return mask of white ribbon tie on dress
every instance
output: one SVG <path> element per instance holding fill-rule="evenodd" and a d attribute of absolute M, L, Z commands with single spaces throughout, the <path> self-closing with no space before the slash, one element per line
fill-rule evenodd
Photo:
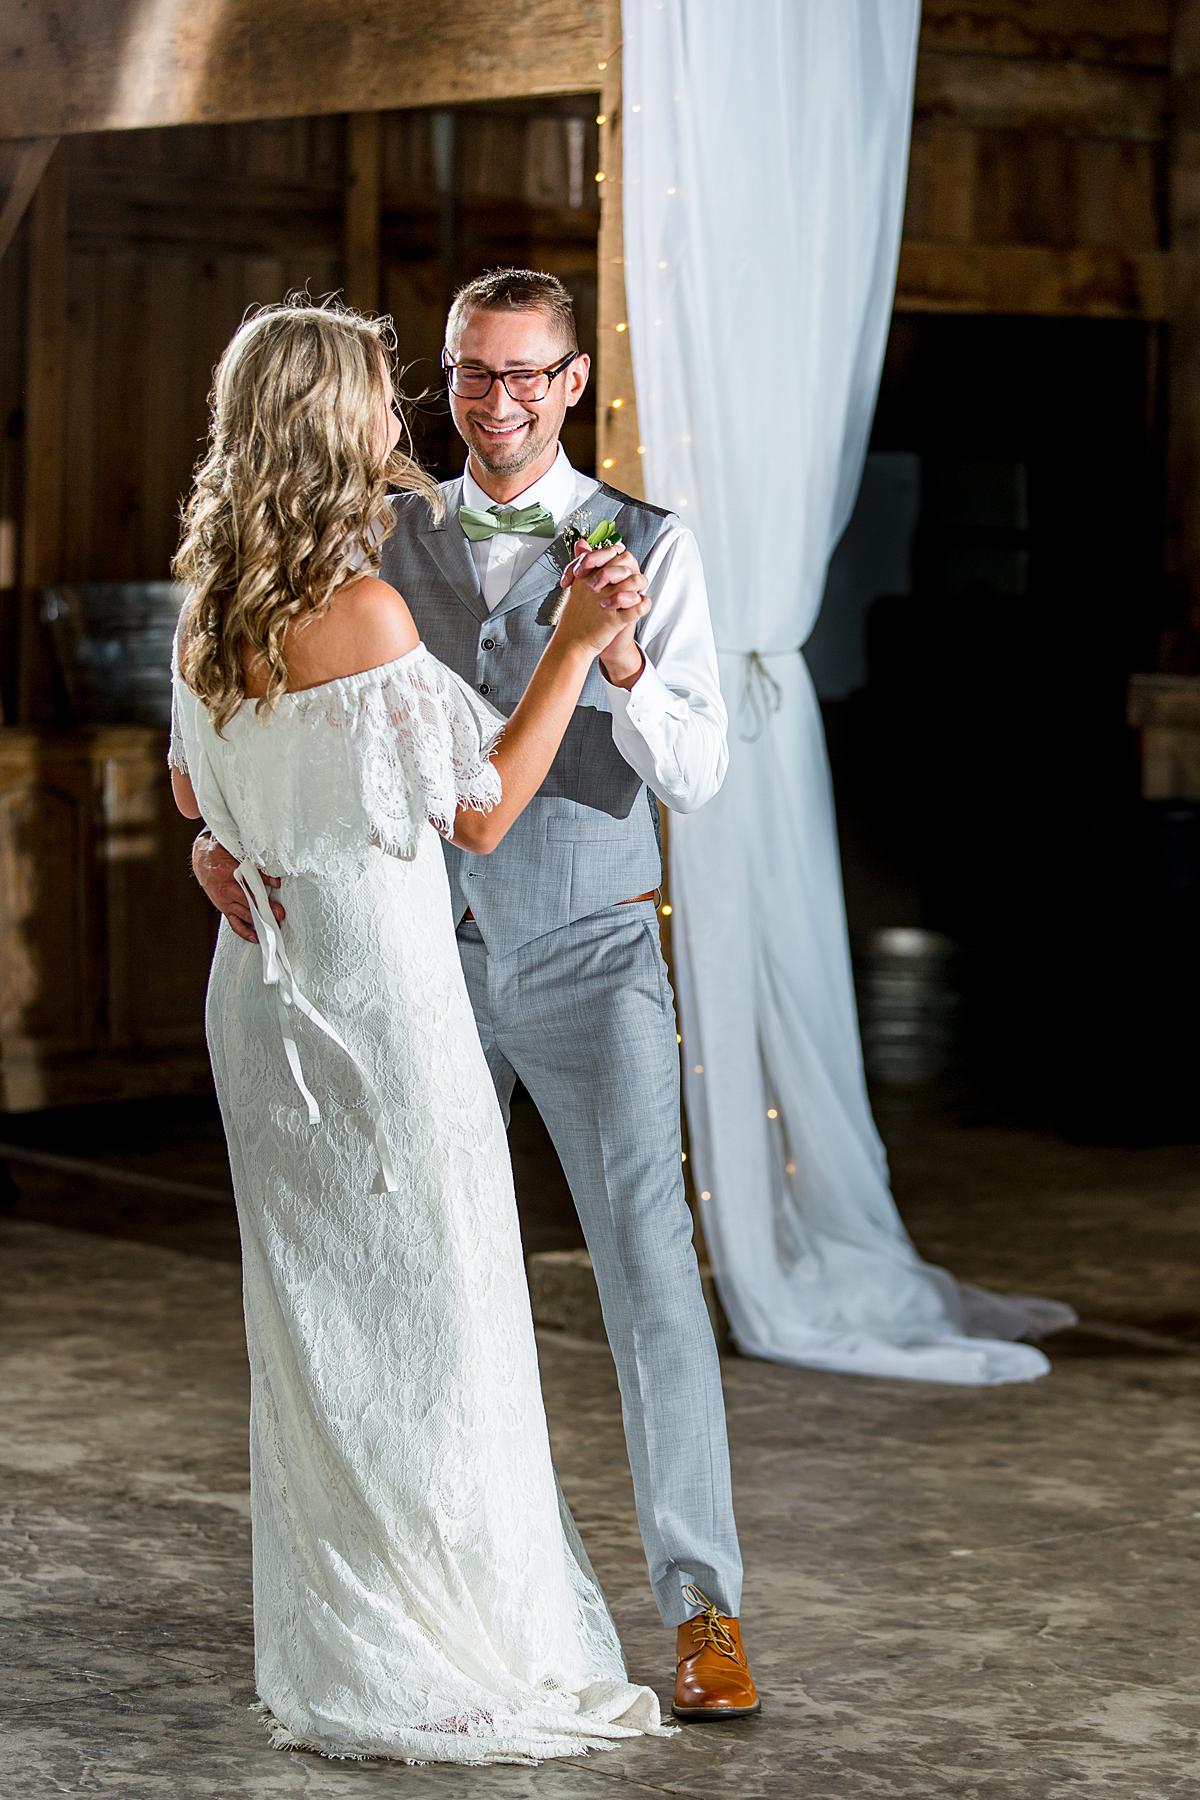
<path fill-rule="evenodd" d="M 244 858 L 235 869 L 235 876 L 244 894 L 254 919 L 262 955 L 264 984 L 275 989 L 278 1019 L 284 1051 L 292 1076 L 307 1108 L 309 1124 L 320 1124 L 321 1114 L 317 1100 L 305 1081 L 289 1010 L 298 1011 L 344 1052 L 353 1066 L 365 1090 L 372 1119 L 373 1135 L 380 1167 L 375 1192 L 396 1192 L 399 1185 L 387 1144 L 383 1120 L 384 1110 L 377 1091 L 363 1066 L 330 1022 L 314 1007 L 298 985 L 262 878 L 254 862 Z"/>

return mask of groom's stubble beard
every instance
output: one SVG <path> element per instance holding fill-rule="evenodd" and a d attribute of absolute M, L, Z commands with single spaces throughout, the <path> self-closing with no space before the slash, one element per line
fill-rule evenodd
<path fill-rule="evenodd" d="M 480 467 L 491 474 L 508 476 L 519 474 L 538 460 L 558 437 L 563 423 L 562 417 L 547 417 L 541 414 L 526 413 L 522 416 L 531 421 L 530 429 L 523 431 L 517 440 L 510 444 L 494 444 L 477 427 L 475 419 L 468 413 L 455 422 L 460 435 Z M 493 424 L 501 424 L 500 420 L 489 420 Z M 518 418 L 505 423 L 520 423 Z"/>

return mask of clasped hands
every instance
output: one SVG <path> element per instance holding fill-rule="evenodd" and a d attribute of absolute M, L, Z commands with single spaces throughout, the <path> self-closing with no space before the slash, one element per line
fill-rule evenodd
<path fill-rule="evenodd" d="M 603 597 L 600 605 L 632 608 L 630 621 L 610 642 L 600 655 L 601 667 L 610 684 L 633 686 L 644 665 L 644 659 L 635 637 L 636 627 L 645 610 L 636 604 L 648 590 L 648 582 L 634 556 L 619 542 L 592 549 L 583 537 L 576 540 L 574 558 L 563 574 L 561 584 L 565 590 L 581 582 Z"/>

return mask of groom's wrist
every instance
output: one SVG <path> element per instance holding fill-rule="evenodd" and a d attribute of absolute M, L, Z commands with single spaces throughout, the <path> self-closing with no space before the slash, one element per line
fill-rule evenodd
<path fill-rule="evenodd" d="M 609 684 L 629 690 L 635 685 L 642 673 L 645 666 L 645 659 L 640 647 L 635 642 L 628 653 L 612 662 L 603 654 L 600 659 L 602 673 Z"/>

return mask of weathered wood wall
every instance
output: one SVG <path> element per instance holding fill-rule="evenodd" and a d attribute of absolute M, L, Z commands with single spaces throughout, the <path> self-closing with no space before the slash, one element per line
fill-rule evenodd
<path fill-rule="evenodd" d="M 357 303 L 393 313 L 410 391 L 433 390 L 417 414 L 418 449 L 444 471 L 458 460 L 436 362 L 451 288 L 468 273 L 507 262 L 531 263 L 559 274 L 575 295 L 583 343 L 596 341 L 596 103 L 583 99 L 475 110 L 403 112 L 81 135 L 62 139 L 0 272 L 7 326 L 0 356 L 0 404 L 10 427 L 0 440 L 0 581 L 6 673 L 0 693 L 8 721 L 49 722 L 52 690 L 31 592 L 55 581 L 162 578 L 175 545 L 179 503 L 200 448 L 213 363 L 247 308 L 300 288 L 317 295 L 346 288 Z M 569 418 L 567 449 L 586 466 L 595 458 L 595 413 L 586 402 Z"/>
<path fill-rule="evenodd" d="M 897 304 L 902 309 L 1163 318 L 1167 304 L 1170 21 L 1167 0 L 924 0 L 905 230 Z"/>

